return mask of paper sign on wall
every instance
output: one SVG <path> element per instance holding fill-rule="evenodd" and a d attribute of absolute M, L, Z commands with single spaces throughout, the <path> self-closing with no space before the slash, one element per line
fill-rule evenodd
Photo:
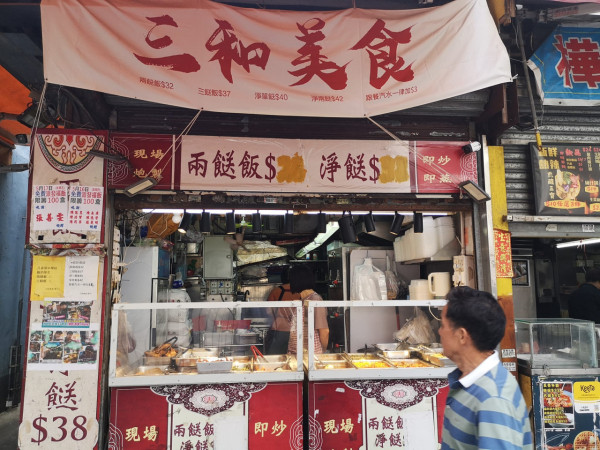
<path fill-rule="evenodd" d="M 103 187 L 99 186 L 70 186 L 69 191 L 69 199 L 68 206 L 69 210 L 68 223 L 68 229 L 84 231 L 93 230 L 95 231 L 100 230 L 102 221 L 103 195 Z"/>
<path fill-rule="evenodd" d="M 66 257 L 66 261 L 64 277 L 64 298 L 75 298 L 83 300 L 97 300 L 97 288 L 99 256 L 78 256 L 76 257 Z"/>
<path fill-rule="evenodd" d="M 33 211 L 31 219 L 31 225 L 34 230 L 65 230 L 68 213 L 67 190 L 68 186 L 64 184 L 58 185 L 39 185 L 33 187 Z"/>
<path fill-rule="evenodd" d="M 43 300 L 47 297 L 62 297 L 64 292 L 64 284 L 65 258 L 56 256 L 47 256 L 33 255 L 32 278 L 30 300 L 35 301 Z"/>
<path fill-rule="evenodd" d="M 50 298 L 62 298 L 73 301 L 92 301 L 97 299 L 99 260 L 99 256 L 48 256 L 34 255 L 33 260 L 32 278 L 30 300 L 35 301 L 40 301 Z"/>

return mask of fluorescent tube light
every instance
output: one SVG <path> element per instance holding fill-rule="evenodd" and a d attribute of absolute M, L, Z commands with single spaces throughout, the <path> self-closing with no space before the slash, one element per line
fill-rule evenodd
<path fill-rule="evenodd" d="M 559 243 L 554 246 L 558 249 L 578 246 L 584 246 L 589 245 L 596 244 L 600 243 L 600 238 L 589 238 L 591 239 L 586 239 L 564 242 Z"/>

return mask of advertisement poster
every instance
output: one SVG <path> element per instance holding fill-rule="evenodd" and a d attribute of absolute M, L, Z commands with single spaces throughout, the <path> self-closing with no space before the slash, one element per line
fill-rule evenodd
<path fill-rule="evenodd" d="M 47 299 L 44 303 L 44 309 L 42 323 L 42 327 L 47 328 L 89 328 L 92 302 L 65 301 L 62 299 Z"/>
<path fill-rule="evenodd" d="M 90 231 L 88 230 L 98 231 L 101 229 L 103 213 L 103 192 L 104 188 L 101 186 L 69 186 L 69 199 L 68 204 L 69 212 L 67 229 L 75 231 Z"/>
<path fill-rule="evenodd" d="M 535 434 L 536 450 L 570 450 L 596 449 L 600 448 L 600 417 L 599 413 L 600 397 L 597 390 L 600 386 L 596 380 L 598 375 L 582 376 L 551 377 L 536 375 L 532 377 L 532 383 L 534 426 L 532 430 Z"/>
<path fill-rule="evenodd" d="M 543 418 L 544 428 L 561 429 L 570 429 L 574 428 L 573 400 L 573 386 L 571 382 L 549 382 L 547 383 L 542 383 L 543 407 Z"/>
<path fill-rule="evenodd" d="M 62 230 L 67 228 L 65 225 L 68 215 L 68 205 L 67 198 L 68 186 L 64 184 L 56 185 L 41 185 L 33 186 L 32 193 L 33 212 L 31 220 L 31 227 L 35 230 Z"/>
<path fill-rule="evenodd" d="M 575 216 L 592 215 L 600 215 L 600 199 L 599 195 L 600 173 L 600 145 L 578 144 L 547 144 L 538 149 L 537 144 L 531 143 L 532 167 L 534 177 L 536 213 L 540 215 L 571 215 Z"/>
<path fill-rule="evenodd" d="M 44 328 L 35 323 L 30 330 L 29 343 L 27 358 L 27 370 L 93 370 L 97 369 L 99 341 L 99 333 L 97 326 L 91 325 L 90 329 L 82 330 L 63 328 Z"/>

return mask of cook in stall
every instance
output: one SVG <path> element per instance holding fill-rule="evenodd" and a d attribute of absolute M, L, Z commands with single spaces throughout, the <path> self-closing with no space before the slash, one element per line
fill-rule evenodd
<path fill-rule="evenodd" d="M 568 305 L 569 317 L 574 319 L 591 320 L 600 325 L 600 269 L 592 268 L 585 273 L 585 283 L 581 284 L 570 296 Z"/>
<path fill-rule="evenodd" d="M 273 323 L 266 336 L 265 352 L 268 354 L 284 354 L 287 352 L 291 326 L 292 312 L 289 308 L 273 308 L 271 312 L 273 317 Z M 291 293 L 291 287 L 289 281 L 289 266 L 285 266 L 281 274 L 281 285 L 272 289 L 266 301 L 283 301 L 300 300 L 300 293 Z"/>
<path fill-rule="evenodd" d="M 303 326 L 304 348 L 305 352 L 308 348 L 308 320 L 307 316 L 308 308 L 308 302 L 313 301 L 319 301 L 323 300 L 321 296 L 315 292 L 315 277 L 311 268 L 307 265 L 293 265 L 289 271 L 290 283 L 290 288 L 292 293 L 299 293 L 304 305 L 304 322 Z M 314 326 L 315 332 L 313 345 L 315 354 L 320 354 L 327 348 L 329 339 L 329 330 L 327 320 L 327 312 L 326 308 L 315 308 Z M 288 353 L 297 354 L 297 318 L 294 310 L 292 317 L 288 347 Z"/>

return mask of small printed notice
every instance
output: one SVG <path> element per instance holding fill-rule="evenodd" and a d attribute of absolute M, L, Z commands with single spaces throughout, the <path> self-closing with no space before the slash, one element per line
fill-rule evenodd
<path fill-rule="evenodd" d="M 49 256 L 33 255 L 32 275 L 30 301 L 41 301 L 48 297 L 63 297 L 64 287 L 65 257 L 55 256 Z"/>
<path fill-rule="evenodd" d="M 63 301 L 93 301 L 97 299 L 98 293 L 99 256 L 92 255 L 80 256 L 53 256 L 33 255 L 33 262 L 31 290 L 30 301 L 47 301 L 59 299 Z"/>
<path fill-rule="evenodd" d="M 66 260 L 64 278 L 64 297 L 69 298 L 73 298 L 81 300 L 97 300 L 99 256 L 68 256 Z"/>
<path fill-rule="evenodd" d="M 68 217 L 68 230 L 88 231 L 90 230 L 97 231 L 101 229 L 103 205 L 103 187 L 99 186 L 69 186 Z"/>
<path fill-rule="evenodd" d="M 88 330 L 83 331 L 58 328 L 41 328 L 39 324 L 35 324 L 30 331 L 27 358 L 27 370 L 91 370 L 97 368 L 98 359 L 99 333 L 96 323 Z"/>
<path fill-rule="evenodd" d="M 66 299 L 46 299 L 43 312 L 42 327 L 47 328 L 89 328 L 90 324 L 91 308 L 91 302 L 64 301 Z"/>
<path fill-rule="evenodd" d="M 33 187 L 33 210 L 31 220 L 31 225 L 34 230 L 63 230 L 67 228 L 66 223 L 68 216 L 69 208 L 67 195 L 68 193 L 68 186 L 63 184 L 57 185 L 37 185 Z"/>

